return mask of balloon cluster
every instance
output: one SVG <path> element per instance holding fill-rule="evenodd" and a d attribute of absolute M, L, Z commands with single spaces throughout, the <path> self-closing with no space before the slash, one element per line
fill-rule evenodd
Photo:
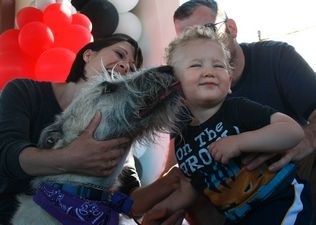
<path fill-rule="evenodd" d="M 34 7 L 26 7 L 17 12 L 16 17 L 16 24 L 17 28 L 8 30 L 0 35 L 0 90 L 10 79 L 21 77 L 26 77 L 38 80 L 60 81 L 64 81 L 69 71 L 77 52 L 86 44 L 94 40 L 91 33 L 92 25 L 90 20 L 86 15 L 79 13 L 73 13 L 71 9 L 60 3 L 54 3 L 49 5 L 42 10 Z"/>
<path fill-rule="evenodd" d="M 94 38 L 96 39 L 104 37 L 113 33 L 124 33 L 129 35 L 136 40 L 139 40 L 142 32 L 142 26 L 140 21 L 138 17 L 130 11 L 138 4 L 138 0 L 88 0 L 90 1 L 82 0 L 72 0 L 71 2 L 74 7 L 79 11 L 84 14 L 88 16 L 91 21 L 93 25 L 92 32 Z"/>
<path fill-rule="evenodd" d="M 92 23 L 93 24 L 92 29 L 92 33 L 94 38 L 97 39 L 103 38 L 112 34 L 115 30 L 118 24 L 119 16 L 118 18 L 118 13 L 116 9 L 113 4 L 112 5 L 109 1 L 103 0 L 88 0 L 90 1 L 85 1 L 82 7 L 83 8 L 77 8 L 78 12 L 79 11 L 88 17 Z M 78 1 L 74 1 L 72 2 L 76 2 Z"/>
<path fill-rule="evenodd" d="M 119 22 L 117 27 L 115 31 L 115 33 L 124 33 L 129 35 L 136 40 L 139 40 L 142 32 L 142 25 L 138 17 L 133 13 L 130 11 L 138 4 L 138 0 L 109 0 L 115 7 L 117 9 L 119 17 Z"/>

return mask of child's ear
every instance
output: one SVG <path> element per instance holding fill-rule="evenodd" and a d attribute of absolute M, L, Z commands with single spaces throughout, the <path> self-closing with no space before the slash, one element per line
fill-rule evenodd
<path fill-rule="evenodd" d="M 232 80 L 232 76 L 230 76 L 230 86 L 228 92 L 228 94 L 231 94 L 232 93 L 231 86 Z"/>

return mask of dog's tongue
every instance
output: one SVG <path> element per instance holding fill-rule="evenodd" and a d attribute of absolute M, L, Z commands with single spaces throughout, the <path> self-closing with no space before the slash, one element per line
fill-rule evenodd
<path fill-rule="evenodd" d="M 172 84 L 171 84 L 169 88 L 164 92 L 160 93 L 160 97 L 147 108 L 142 110 L 140 110 L 139 114 L 141 118 L 143 118 L 150 114 L 150 113 L 159 103 L 160 102 L 164 100 L 174 92 L 177 91 L 181 92 L 181 86 L 179 81 L 176 81 Z"/>

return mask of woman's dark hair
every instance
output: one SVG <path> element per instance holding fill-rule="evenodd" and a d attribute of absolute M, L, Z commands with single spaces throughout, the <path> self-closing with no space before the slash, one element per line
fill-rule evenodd
<path fill-rule="evenodd" d="M 80 50 L 77 54 L 75 59 L 70 70 L 70 72 L 66 80 L 67 84 L 69 82 L 76 82 L 80 79 L 88 80 L 87 79 L 86 75 L 85 77 L 84 68 L 86 63 L 83 59 L 83 55 L 86 50 L 90 49 L 94 51 L 98 51 L 106 47 L 110 46 L 119 42 L 123 42 L 125 41 L 129 43 L 134 47 L 135 51 L 134 57 L 135 61 L 135 65 L 136 69 L 141 67 L 143 62 L 143 58 L 141 50 L 138 44 L 134 39 L 129 36 L 125 34 L 113 34 L 110 36 L 106 37 L 102 39 L 95 40 L 94 42 L 89 43 L 82 48 Z"/>

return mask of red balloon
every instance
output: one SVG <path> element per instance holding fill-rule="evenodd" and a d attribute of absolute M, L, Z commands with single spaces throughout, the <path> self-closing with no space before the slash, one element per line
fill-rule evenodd
<path fill-rule="evenodd" d="M 76 55 L 70 50 L 65 48 L 51 48 L 42 53 L 38 59 L 35 65 L 35 76 L 37 80 L 46 81 L 50 81 L 61 82 L 65 81 L 69 73 L 71 67 Z"/>
<path fill-rule="evenodd" d="M 55 37 L 55 46 L 58 47 L 63 47 L 71 50 L 75 53 L 76 53 L 85 45 L 93 40 L 92 34 L 91 34 L 89 30 L 84 27 L 80 25 L 70 25 L 56 34 Z"/>
<path fill-rule="evenodd" d="M 33 76 L 33 68 L 34 64 L 22 53 L 18 51 L 16 52 L 12 52 L 0 53 L 0 89 L 2 89 L 6 84 L 8 82 L 13 79 L 18 78 L 32 78 Z"/>
<path fill-rule="evenodd" d="M 52 32 L 49 28 L 48 26 L 41 22 L 33 22 L 26 24 L 20 31 L 20 33 L 18 39 L 19 45 L 22 50 L 27 54 L 34 57 L 37 57 L 43 52 L 47 49 L 53 47 L 54 41 L 54 37 Z"/>
<path fill-rule="evenodd" d="M 10 29 L 4 32 L 0 35 L 0 53 L 2 53 L 8 51 L 19 51 L 20 49 L 18 42 L 18 38 L 19 34 L 20 31 L 16 29 Z"/>
<path fill-rule="evenodd" d="M 43 15 L 43 19 L 44 23 L 48 25 L 53 31 L 54 32 L 59 30 L 66 26 L 70 25 L 72 20 L 71 14 L 72 15 L 71 9 L 64 4 L 58 3 L 54 3 L 49 5 L 44 9 Z"/>
<path fill-rule="evenodd" d="M 72 15 L 72 24 L 75 25 L 75 24 L 83 26 L 90 31 L 92 30 L 92 24 L 90 20 L 86 15 L 80 13 L 76 13 Z"/>
<path fill-rule="evenodd" d="M 42 22 L 43 20 L 43 12 L 39 9 L 32 7 L 25 7 L 18 11 L 17 15 L 16 16 L 16 23 L 17 25 L 20 29 L 25 25 L 31 22 L 37 21 Z"/>

